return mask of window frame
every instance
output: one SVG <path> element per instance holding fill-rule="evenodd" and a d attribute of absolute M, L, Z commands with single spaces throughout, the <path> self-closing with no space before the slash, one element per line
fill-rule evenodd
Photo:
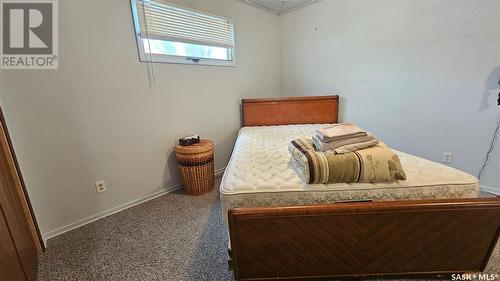
<path fill-rule="evenodd" d="M 139 21 L 137 11 L 136 2 L 142 0 L 130 0 L 132 15 L 132 20 L 133 22 L 139 59 L 140 62 L 177 64 L 198 65 L 213 66 L 232 67 L 236 67 L 236 40 L 235 35 L 234 22 L 231 20 L 233 27 L 233 46 L 231 54 L 233 60 L 226 60 L 214 59 L 199 57 L 182 56 L 161 54 L 155 54 L 147 53 L 145 49 L 146 39 L 141 38 L 140 33 Z M 169 5 L 183 9 L 216 17 L 220 17 L 222 16 L 214 15 L 204 12 L 198 11 L 168 3 Z"/>

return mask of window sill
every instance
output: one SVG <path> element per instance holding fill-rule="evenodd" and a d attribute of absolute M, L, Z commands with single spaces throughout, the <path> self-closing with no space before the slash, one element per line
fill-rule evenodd
<path fill-rule="evenodd" d="M 155 55 L 153 54 L 150 59 L 149 55 L 144 54 L 144 55 L 141 54 L 140 58 L 139 58 L 141 62 L 145 62 L 173 64 L 199 65 L 208 66 L 231 67 L 236 67 L 236 63 L 234 60 L 230 61 L 219 60 L 207 59 L 200 58 L 197 62 L 190 59 L 186 57 L 174 57 L 162 55 Z"/>

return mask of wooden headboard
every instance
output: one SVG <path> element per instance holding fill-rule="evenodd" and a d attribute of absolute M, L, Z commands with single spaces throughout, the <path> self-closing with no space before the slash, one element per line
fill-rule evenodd
<path fill-rule="evenodd" d="M 294 97 L 263 98 L 253 99 L 242 99 L 243 126 L 287 125 L 292 124 L 307 124 L 330 123 L 338 123 L 338 115 L 339 97 L 336 95 L 328 96 L 316 96 Z"/>

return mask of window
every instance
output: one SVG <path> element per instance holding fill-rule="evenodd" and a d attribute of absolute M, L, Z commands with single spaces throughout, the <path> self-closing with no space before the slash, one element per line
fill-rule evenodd
<path fill-rule="evenodd" d="M 140 60 L 144 61 L 191 64 L 234 66 L 234 44 L 233 25 L 230 19 L 175 6 L 162 0 L 132 0 L 132 9 Z"/>

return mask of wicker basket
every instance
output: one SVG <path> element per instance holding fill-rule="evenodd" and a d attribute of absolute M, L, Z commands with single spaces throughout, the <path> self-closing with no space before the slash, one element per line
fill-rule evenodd
<path fill-rule="evenodd" d="M 214 185 L 215 181 L 214 176 L 214 146 L 212 141 L 202 139 L 199 143 L 188 146 L 176 145 L 176 154 L 180 178 L 185 190 L 185 193 L 189 195 L 200 195 L 209 192 L 214 189 Z"/>

